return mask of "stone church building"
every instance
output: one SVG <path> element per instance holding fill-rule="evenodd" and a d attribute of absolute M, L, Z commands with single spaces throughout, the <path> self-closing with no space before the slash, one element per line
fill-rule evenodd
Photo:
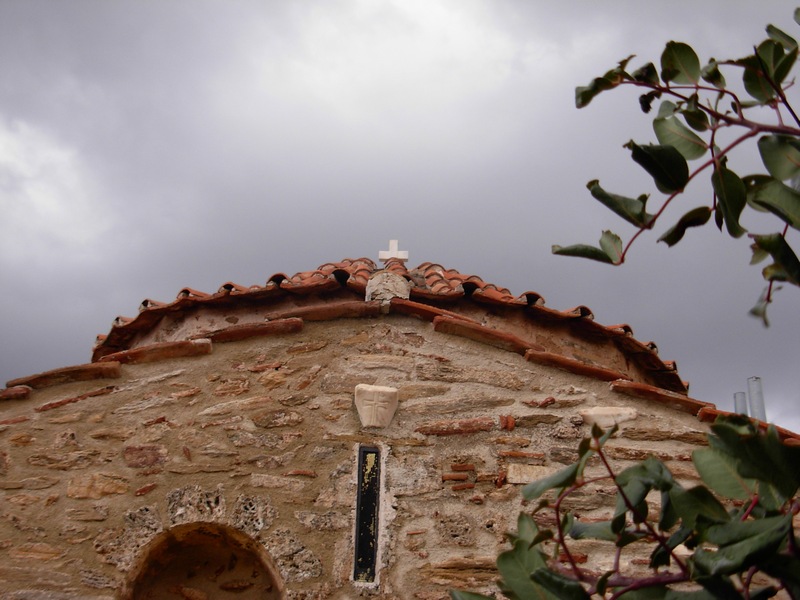
<path fill-rule="evenodd" d="M 118 317 L 107 335 L 99 336 L 90 362 L 17 379 L 0 392 L 0 600 L 155 598 L 161 599 L 350 598 L 444 599 L 450 587 L 496 592 L 494 561 L 523 506 L 520 486 L 570 464 L 591 423 L 619 424 L 620 431 L 607 450 L 621 468 L 652 453 L 665 460 L 677 478 L 690 482 L 696 478 L 690 461 L 691 449 L 705 443 L 706 423 L 719 414 L 713 405 L 690 398 L 673 364 L 660 359 L 654 344 L 637 341 L 628 325 L 600 325 L 586 306 L 564 311 L 548 308 L 536 292 L 514 297 L 508 290 L 429 262 L 409 269 L 400 255 L 377 264 L 370 259 L 344 260 L 291 276 L 276 274 L 263 285 L 247 287 L 228 282 L 213 294 L 183 288 L 172 303 L 145 300 L 134 318 Z M 599 485 L 575 504 L 585 518 L 604 516 L 613 506 L 614 490 Z M 576 547 L 588 566 L 600 569 L 610 558 L 585 541 Z"/>

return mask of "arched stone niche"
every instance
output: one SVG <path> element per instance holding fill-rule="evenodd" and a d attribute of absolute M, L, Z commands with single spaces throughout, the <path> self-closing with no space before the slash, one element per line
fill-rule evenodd
<path fill-rule="evenodd" d="M 195 522 L 176 526 L 157 534 L 140 552 L 122 596 L 127 600 L 204 600 L 234 598 L 241 600 L 280 600 L 285 598 L 285 588 L 281 577 L 269 554 L 262 545 L 242 532 L 222 524 L 205 522 Z"/>

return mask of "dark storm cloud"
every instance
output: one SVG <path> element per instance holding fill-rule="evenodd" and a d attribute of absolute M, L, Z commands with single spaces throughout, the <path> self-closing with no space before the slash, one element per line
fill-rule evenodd
<path fill-rule="evenodd" d="M 620 146 L 629 139 L 653 140 L 648 121 L 638 112 L 636 94 L 610 94 L 580 112 L 573 109 L 573 90 L 629 54 L 656 60 L 667 39 L 689 40 L 703 54 L 723 58 L 745 54 L 768 22 L 790 24 L 791 9 L 778 3 L 705 3 L 579 2 L 560 9 L 551 3 L 493 2 L 54 2 L 31 0 L 0 4 L 0 254 L 2 380 L 88 360 L 94 334 L 106 332 L 116 314 L 133 315 L 144 296 L 169 301 L 183 285 L 214 292 L 223 282 L 262 283 L 276 271 L 292 273 L 347 256 L 376 256 L 390 238 L 399 238 L 414 264 L 429 260 L 472 273 L 519 293 L 533 288 L 555 309 L 588 304 L 602 324 L 629 322 L 640 340 L 655 340 L 665 360 L 676 360 L 695 397 L 728 408 L 750 374 L 762 376 L 771 418 L 800 430 L 793 408 L 800 398 L 795 358 L 800 350 L 796 289 L 782 290 L 773 309 L 774 327 L 766 331 L 744 315 L 762 286 L 746 247 L 711 231 L 693 233 L 669 252 L 652 237 L 640 241 L 625 268 L 615 269 L 550 255 L 551 243 L 594 242 L 605 227 L 631 234 L 587 194 L 584 182 L 598 177 L 612 190 L 634 195 L 653 189 Z"/>

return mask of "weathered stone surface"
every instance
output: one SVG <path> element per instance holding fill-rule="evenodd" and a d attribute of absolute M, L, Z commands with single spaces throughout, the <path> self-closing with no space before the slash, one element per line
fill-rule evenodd
<path fill-rule="evenodd" d="M 136 446 L 126 446 L 123 451 L 123 457 L 126 465 L 132 468 L 144 468 L 162 464 L 166 462 L 168 454 L 167 448 L 162 445 L 140 445 Z"/>
<path fill-rule="evenodd" d="M 21 494 L 7 495 L 4 499 L 4 501 L 17 506 L 26 507 L 44 500 L 43 496 L 32 494 L 23 493 Z"/>
<path fill-rule="evenodd" d="M 107 519 L 109 513 L 109 509 L 107 506 L 99 504 L 95 504 L 91 507 L 73 508 L 67 509 L 66 515 L 69 520 L 88 522 L 99 521 L 103 521 Z"/>
<path fill-rule="evenodd" d="M 129 491 L 130 487 L 126 478 L 112 473 L 108 473 L 94 472 L 71 479 L 68 484 L 67 489 L 67 497 L 79 499 L 83 498 L 98 499 L 106 496 L 118 494 L 123 494 Z"/>
<path fill-rule="evenodd" d="M 153 395 L 155 396 L 149 396 L 143 399 L 130 402 L 114 409 L 111 413 L 118 415 L 132 414 L 148 410 L 155 408 L 164 407 L 175 403 L 175 399 L 168 396 Z"/>
<path fill-rule="evenodd" d="M 484 431 L 488 431 L 498 427 L 498 420 L 492 417 L 476 417 L 476 418 L 456 420 L 443 420 L 427 423 L 416 428 L 415 431 L 426 435 L 434 435 L 438 436 L 466 434 Z"/>
<path fill-rule="evenodd" d="M 133 436 L 134 430 L 128 427 L 106 427 L 93 430 L 88 434 L 92 439 L 103 440 L 115 440 L 124 441 Z"/>
<path fill-rule="evenodd" d="M 618 435 L 636 441 L 674 441 L 701 446 L 707 445 L 707 433 L 694 430 L 681 430 L 673 428 L 651 428 L 638 426 L 627 428 Z"/>
<path fill-rule="evenodd" d="M 518 463 L 512 463 L 507 465 L 506 470 L 506 479 L 508 483 L 517 484 L 526 484 L 538 479 L 546 477 L 557 471 L 551 467 Z"/>
<path fill-rule="evenodd" d="M 299 522 L 310 530 L 327 531 L 346 529 L 351 525 L 349 519 L 344 515 L 334 511 L 330 511 L 323 513 L 319 513 L 307 511 L 296 511 L 295 516 Z"/>
<path fill-rule="evenodd" d="M 9 557 L 20 560 L 33 560 L 42 561 L 53 560 L 61 557 L 66 553 L 56 546 L 42 542 L 32 542 L 10 547 L 9 552 Z"/>
<path fill-rule="evenodd" d="M 95 550 L 101 557 L 103 561 L 114 565 L 123 572 L 128 571 L 138 555 L 139 549 L 151 541 L 163 528 L 156 507 L 146 506 L 126 513 L 124 519 L 124 526 L 121 530 L 114 528 L 105 530 L 95 537 L 93 544 Z"/>
<path fill-rule="evenodd" d="M 521 390 L 527 381 L 509 369 L 503 370 L 494 370 L 479 368 L 464 368 L 443 362 L 436 361 L 417 365 L 416 374 L 419 379 L 426 380 L 435 380 L 447 382 L 467 382 L 480 383 L 515 390 Z"/>
<path fill-rule="evenodd" d="M 170 526 L 195 521 L 224 521 L 226 511 L 225 498 L 221 484 L 212 490 L 204 490 L 198 484 L 172 490 L 167 497 L 167 507 Z"/>
<path fill-rule="evenodd" d="M 515 419 L 515 423 L 516 427 L 524 428 L 529 427 L 534 427 L 538 425 L 545 424 L 549 425 L 557 423 L 562 420 L 562 416 L 556 414 L 544 413 L 535 413 L 530 415 L 516 416 Z"/>
<path fill-rule="evenodd" d="M 350 395 L 357 384 L 374 384 L 377 379 L 376 375 L 369 376 L 358 374 L 349 374 L 337 372 L 328 372 L 320 379 L 320 388 L 323 392 L 331 394 L 341 393 Z"/>
<path fill-rule="evenodd" d="M 292 531 L 285 527 L 281 527 L 274 530 L 267 540 L 263 542 L 267 549 L 274 558 L 284 579 L 288 582 L 298 582 L 319 577 L 323 574 L 322 563 L 300 540 Z"/>
<path fill-rule="evenodd" d="M 397 389 L 392 387 L 360 384 L 355 387 L 354 401 L 363 427 L 386 427 L 390 424 L 398 405 Z"/>
<path fill-rule="evenodd" d="M 203 410 L 198 413 L 198 417 L 225 415 L 263 407 L 275 403 L 269 396 L 258 396 L 250 398 L 225 402 L 221 403 Z"/>
<path fill-rule="evenodd" d="M 44 489 L 51 487 L 57 484 L 59 480 L 54 478 L 41 476 L 42 477 L 31 477 L 20 480 L 13 480 L 0 481 L 0 489 L 29 489 L 33 490 Z"/>
<path fill-rule="evenodd" d="M 635 420 L 639 414 L 634 408 L 607 406 L 600 406 L 581 410 L 578 412 L 582 416 L 585 423 L 590 426 L 595 424 L 604 429 L 612 427 L 613 425 Z"/>
<path fill-rule="evenodd" d="M 85 469 L 94 464 L 99 454 L 98 450 L 80 450 L 71 452 L 52 452 L 45 454 L 35 454 L 28 457 L 28 463 L 34 466 L 39 466 L 57 470 L 68 470 Z"/>
<path fill-rule="evenodd" d="M 309 342 L 305 342 L 293 345 L 287 349 L 287 354 L 303 354 L 313 352 L 315 352 L 324 348 L 328 345 L 328 342 L 324 340 L 317 340 Z"/>
<path fill-rule="evenodd" d="M 259 383 L 269 390 L 276 389 L 286 385 L 287 379 L 292 373 L 294 369 L 282 368 L 278 370 L 275 370 L 264 373 L 257 378 L 258 383 Z"/>
<path fill-rule="evenodd" d="M 44 586 L 51 586 L 57 589 L 63 589 L 69 585 L 71 578 L 69 574 L 56 570 L 49 566 L 46 568 L 24 567 L 0 565 L 0 582 L 18 581 L 19 582 L 37 582 L 37 584 Z"/>
<path fill-rule="evenodd" d="M 388 482 L 395 495 L 399 497 L 406 496 L 414 496 L 437 490 L 442 487 L 438 462 L 433 457 L 422 455 L 405 455 L 392 464 L 387 475 Z"/>
<path fill-rule="evenodd" d="M 80 571 L 81 583 L 91 588 L 100 589 L 108 588 L 111 589 L 117 589 L 121 583 L 97 570 L 89 569 L 83 569 Z"/>
<path fill-rule="evenodd" d="M 379 271 L 371 276 L 367 283 L 365 298 L 367 301 L 374 300 L 386 305 L 394 297 L 408 299 L 412 285 L 410 281 L 401 276 L 390 271 Z"/>
<path fill-rule="evenodd" d="M 211 339 L 196 339 L 190 340 L 167 342 L 162 342 L 134 348 L 103 356 L 99 361 L 104 362 L 116 360 L 122 364 L 133 364 L 154 362 L 171 358 L 198 356 L 211 353 L 212 349 Z"/>
<path fill-rule="evenodd" d="M 429 383 L 409 383 L 398 386 L 398 398 L 400 402 L 417 398 L 429 398 L 444 395 L 452 388 L 448 385 Z"/>
<path fill-rule="evenodd" d="M 297 425 L 303 422 L 303 418 L 298 412 L 282 410 L 265 410 L 253 414 L 251 418 L 254 423 L 259 426 L 265 428 L 273 428 L 291 426 Z"/>
<path fill-rule="evenodd" d="M 453 414 L 462 414 L 466 410 L 474 411 L 479 410 L 491 411 L 493 409 L 510 406 L 515 403 L 514 398 L 474 394 L 465 398 L 445 399 L 438 398 L 432 401 L 428 399 L 411 400 L 404 402 L 402 408 L 404 413 L 417 414 L 436 414 L 440 415 Z"/>
<path fill-rule="evenodd" d="M 215 388 L 212 393 L 216 396 L 234 396 L 246 393 L 249 389 L 249 379 L 246 377 L 232 377 L 223 379 Z"/>
<path fill-rule="evenodd" d="M 436 523 L 436 529 L 443 542 L 447 545 L 465 546 L 466 547 L 474 545 L 476 540 L 475 533 L 475 523 L 473 518 L 465 514 L 451 514 L 440 516 Z"/>
<path fill-rule="evenodd" d="M 109 394 L 117 390 L 116 386 L 107 386 L 102 388 L 72 397 L 65 398 L 55 401 L 49 402 L 35 408 L 35 412 L 43 412 L 58 408 L 84 400 Z"/>
<path fill-rule="evenodd" d="M 348 359 L 348 367 L 368 370 L 383 369 L 400 371 L 404 373 L 409 373 L 413 371 L 415 359 L 409 356 L 385 354 L 367 354 L 363 355 L 357 355 Z"/>
<path fill-rule="evenodd" d="M 254 487 L 259 487 L 281 489 L 286 489 L 292 491 L 299 492 L 305 488 L 305 484 L 302 480 L 286 477 L 271 475 L 264 473 L 252 473 L 250 477 L 250 485 Z"/>
<path fill-rule="evenodd" d="M 271 504 L 269 498 L 262 496 L 253 496 L 241 495 L 236 498 L 233 509 L 231 519 L 231 525 L 253 537 L 257 537 L 259 533 L 262 529 L 270 527 L 277 515 L 277 511 Z"/>
<path fill-rule="evenodd" d="M 247 447 L 249 446 L 261 448 L 277 449 L 285 445 L 284 439 L 278 434 L 270 432 L 256 434 L 248 431 L 236 430 L 231 430 L 227 432 L 228 438 L 235 447 Z"/>

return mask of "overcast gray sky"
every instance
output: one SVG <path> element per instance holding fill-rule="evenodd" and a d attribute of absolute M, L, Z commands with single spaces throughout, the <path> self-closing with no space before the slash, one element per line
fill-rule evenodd
<path fill-rule="evenodd" d="M 95 334 L 107 332 L 116 315 L 134 316 L 142 298 L 170 301 L 184 285 L 213 293 L 223 283 L 262 284 L 276 271 L 290 274 L 347 257 L 376 256 L 395 237 L 414 265 L 431 260 L 521 293 L 536 290 L 556 310 L 587 304 L 601 324 L 629 323 L 638 339 L 655 341 L 664 360 L 675 360 L 692 396 L 728 410 L 750 375 L 762 376 L 769 420 L 800 432 L 800 290 L 789 287 L 777 294 L 769 330 L 745 314 L 764 286 L 744 240 L 733 241 L 714 229 L 692 230 L 674 250 L 656 242 L 659 232 L 641 239 L 622 269 L 550 254 L 551 244 L 594 243 L 607 227 L 628 239 L 633 231 L 590 197 L 584 184 L 595 177 L 609 190 L 632 196 L 656 191 L 621 146 L 630 139 L 654 142 L 649 120 L 639 111 L 635 91 L 608 93 L 580 112 L 574 108 L 574 89 L 634 53 L 634 65 L 658 58 L 667 40 L 688 41 L 704 59 L 740 57 L 762 38 L 769 22 L 800 38 L 791 2 L 715 0 L 550 2 L 513 0 L 73 1 L 0 0 L 0 381 L 89 360 Z M 708 202 L 702 187 L 681 202 L 686 210 Z M 755 231 L 774 231 L 777 225 L 745 221 Z M 733 169 L 747 174 L 749 156 Z M 800 108 L 800 93 L 792 89 L 789 97 Z"/>

